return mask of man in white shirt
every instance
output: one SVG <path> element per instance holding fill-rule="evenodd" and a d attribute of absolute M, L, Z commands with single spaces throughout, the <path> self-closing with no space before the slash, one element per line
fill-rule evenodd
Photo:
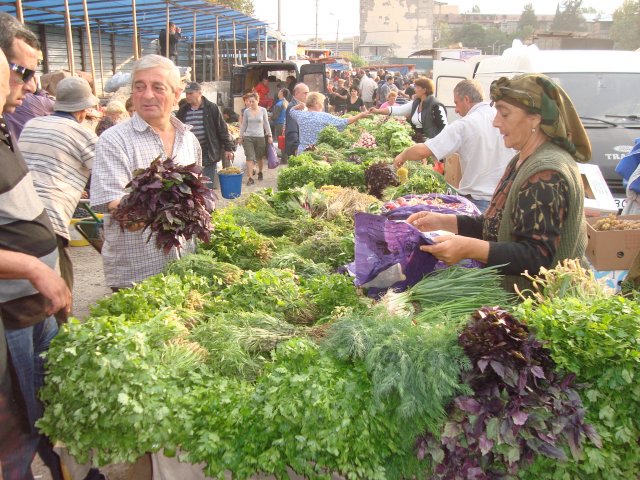
<path fill-rule="evenodd" d="M 358 87 L 364 104 L 367 109 L 374 107 L 374 95 L 376 91 L 378 86 L 374 79 L 373 79 L 363 71 L 363 73 Z"/>
<path fill-rule="evenodd" d="M 488 206 L 496 186 L 503 174 L 508 161 L 517 153 L 513 150 L 505 147 L 502 137 L 499 132 L 492 124 L 496 111 L 490 104 L 484 101 L 482 85 L 476 80 L 463 80 L 454 87 L 455 110 L 462 118 L 448 125 L 435 137 L 406 149 L 395 158 L 394 165 L 399 168 L 408 160 L 419 160 L 432 155 L 441 161 L 453 153 L 459 153 L 462 176 L 458 190 L 459 194 L 469 198 L 483 213 Z"/>

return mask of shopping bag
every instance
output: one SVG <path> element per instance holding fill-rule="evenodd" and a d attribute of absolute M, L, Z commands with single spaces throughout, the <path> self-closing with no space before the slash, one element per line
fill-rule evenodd
<path fill-rule="evenodd" d="M 272 142 L 267 145 L 267 152 L 268 168 L 271 169 L 277 168 L 279 165 L 279 160 L 277 156 L 276 150 Z"/>

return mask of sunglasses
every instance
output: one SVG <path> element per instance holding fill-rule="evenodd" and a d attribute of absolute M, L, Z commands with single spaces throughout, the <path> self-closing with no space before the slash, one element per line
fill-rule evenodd
<path fill-rule="evenodd" d="M 9 63 L 10 70 L 15 72 L 19 74 L 23 83 L 27 83 L 33 79 L 36 73 L 36 71 L 22 66 L 14 63 Z"/>

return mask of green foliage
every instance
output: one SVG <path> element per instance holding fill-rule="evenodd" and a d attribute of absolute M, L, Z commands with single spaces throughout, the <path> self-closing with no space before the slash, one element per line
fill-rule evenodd
<path fill-rule="evenodd" d="M 337 307 L 343 307 L 350 308 L 355 312 L 361 312 L 367 307 L 368 303 L 359 293 L 354 285 L 353 279 L 347 275 L 337 274 L 330 274 L 326 275 L 317 275 L 303 282 L 304 286 L 309 290 L 309 295 L 317 309 L 319 319 L 329 317 Z"/>
<path fill-rule="evenodd" d="M 314 318 L 313 308 L 300 285 L 299 280 L 292 271 L 266 268 L 255 272 L 247 271 L 239 281 L 222 291 L 219 297 L 220 303 L 216 305 L 217 311 L 235 312 L 239 311 L 252 312 L 258 311 L 282 318 L 293 323 L 311 323 Z"/>
<path fill-rule="evenodd" d="M 164 445 L 173 444 L 173 437 L 182 427 L 182 420 L 186 413 L 177 408 L 176 401 L 189 392 L 193 383 L 197 380 L 204 357 L 185 342 L 175 343 L 171 340 L 186 337 L 186 328 L 172 311 L 164 311 L 142 322 L 130 323 L 123 317 L 103 316 L 94 318 L 83 324 L 73 320 L 63 327 L 53 341 L 47 355 L 49 369 L 46 383 L 41 392 L 41 397 L 46 406 L 44 415 L 37 425 L 54 441 L 62 441 L 72 455 L 83 464 L 91 453 L 94 464 L 133 462 L 146 452 L 154 452 Z"/>
<path fill-rule="evenodd" d="M 553 21 L 551 25 L 551 31 L 562 31 L 573 32 L 586 30 L 585 23 L 584 25 L 585 20 L 581 13 L 581 8 L 583 0 L 564 0 L 562 4 L 562 8 L 558 7 Z"/>
<path fill-rule="evenodd" d="M 448 326 L 431 326 L 417 325 L 408 317 L 394 316 L 378 308 L 368 315 L 356 314 L 348 315 L 336 321 L 329 330 L 327 339 L 323 343 L 323 347 L 338 358 L 364 364 L 373 383 L 373 394 L 376 401 L 398 425 L 408 447 L 425 428 L 435 432 L 442 426 L 446 418 L 446 407 L 455 395 L 469 392 L 468 388 L 460 383 L 460 373 L 469 368 L 469 363 L 457 342 L 457 330 Z"/>
<path fill-rule="evenodd" d="M 293 155 L 288 158 L 287 165 L 289 167 L 297 167 L 303 164 L 308 162 L 312 163 L 316 161 L 316 159 L 312 152 L 305 151 L 297 155 Z M 281 171 L 279 174 L 283 173 Z"/>
<path fill-rule="evenodd" d="M 185 309 L 191 309 L 199 305 L 203 297 L 209 292 L 211 287 L 208 279 L 198 275 L 186 273 L 180 276 L 159 274 L 151 277 L 131 288 L 121 290 L 106 298 L 99 300 L 95 306 L 91 308 L 91 317 L 125 315 L 128 321 L 135 321 L 142 322 L 155 315 L 162 308 Z"/>
<path fill-rule="evenodd" d="M 230 213 L 233 217 L 237 225 L 250 227 L 260 234 L 272 237 L 282 236 L 287 234 L 291 229 L 295 228 L 295 221 L 280 216 L 276 214 L 274 208 L 257 210 L 237 205 L 226 206 L 226 213 Z"/>
<path fill-rule="evenodd" d="M 412 194 L 439 193 L 446 193 L 447 189 L 447 184 L 442 175 L 429 168 L 421 168 L 413 171 L 406 182 L 397 186 L 391 186 L 386 188 L 383 193 L 384 200 L 392 200 L 405 195 Z"/>
<path fill-rule="evenodd" d="M 290 166 L 279 172 L 278 179 L 278 190 L 284 190 L 303 186 L 309 183 L 313 183 L 317 187 L 327 184 L 327 177 L 329 170 L 329 165 L 322 162 L 306 162 L 301 165 L 296 167 Z"/>
<path fill-rule="evenodd" d="M 631 50 L 635 50 L 640 48 L 640 0 L 625 0 L 622 5 L 613 12 L 613 23 L 611 29 L 611 37 L 615 42 L 616 49 Z"/>
<path fill-rule="evenodd" d="M 528 300 L 522 304 L 518 313 L 536 332 L 538 337 L 544 341 L 559 369 L 576 374 L 577 383 L 584 385 L 581 394 L 587 412 L 586 420 L 594 426 L 602 438 L 603 449 L 587 446 L 584 459 L 579 462 L 558 463 L 541 460 L 536 461 L 525 478 L 548 478 L 552 479 L 575 478 L 600 478 L 623 479 L 634 478 L 640 470 L 640 447 L 637 441 L 640 436 L 640 403 L 634 400 L 640 396 L 640 386 L 637 381 L 640 375 L 640 305 L 635 301 L 616 296 L 604 298 L 556 298 L 541 304 Z"/>
<path fill-rule="evenodd" d="M 326 276 L 330 274 L 330 267 L 325 263 L 316 263 L 312 260 L 304 258 L 290 249 L 285 250 L 279 250 L 272 258 L 268 266 L 271 268 L 290 269 L 302 277 Z"/>
<path fill-rule="evenodd" d="M 242 270 L 233 264 L 216 261 L 209 253 L 197 253 L 183 256 L 183 257 L 168 264 L 164 271 L 169 275 L 177 275 L 183 278 L 193 274 L 206 278 L 208 280 L 212 292 L 216 292 L 227 285 L 233 283 L 239 279 L 242 274 Z"/>
<path fill-rule="evenodd" d="M 315 232 L 312 236 L 307 238 L 296 248 L 296 252 L 301 256 L 312 260 L 317 263 L 326 263 L 331 266 L 336 268 L 353 261 L 355 247 L 353 233 L 343 234 L 333 229 L 326 229 Z"/>
<path fill-rule="evenodd" d="M 258 233 L 251 227 L 237 225 L 231 212 L 223 211 L 214 211 L 212 218 L 213 230 L 210 243 L 200 245 L 200 248 L 209 252 L 217 261 L 232 263 L 243 269 L 258 269 L 266 263 L 272 255 L 273 245 L 269 239 Z"/>
<path fill-rule="evenodd" d="M 340 161 L 332 164 L 327 176 L 327 184 L 345 187 L 351 187 L 357 189 L 364 189 L 365 184 L 364 175 L 364 168 L 362 165 L 358 165 L 348 162 Z"/>
<path fill-rule="evenodd" d="M 320 144 L 325 143 L 336 149 L 346 149 L 350 147 L 351 143 L 346 136 L 341 133 L 336 127 L 332 125 L 328 125 L 321 130 L 318 135 L 317 142 L 315 143 Z"/>

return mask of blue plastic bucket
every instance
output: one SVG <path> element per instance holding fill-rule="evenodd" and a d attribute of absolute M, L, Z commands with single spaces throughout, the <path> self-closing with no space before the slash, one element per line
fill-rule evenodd
<path fill-rule="evenodd" d="M 218 174 L 222 197 L 228 199 L 233 199 L 237 198 L 241 195 L 242 181 L 243 176 L 242 172 L 237 174 Z"/>

